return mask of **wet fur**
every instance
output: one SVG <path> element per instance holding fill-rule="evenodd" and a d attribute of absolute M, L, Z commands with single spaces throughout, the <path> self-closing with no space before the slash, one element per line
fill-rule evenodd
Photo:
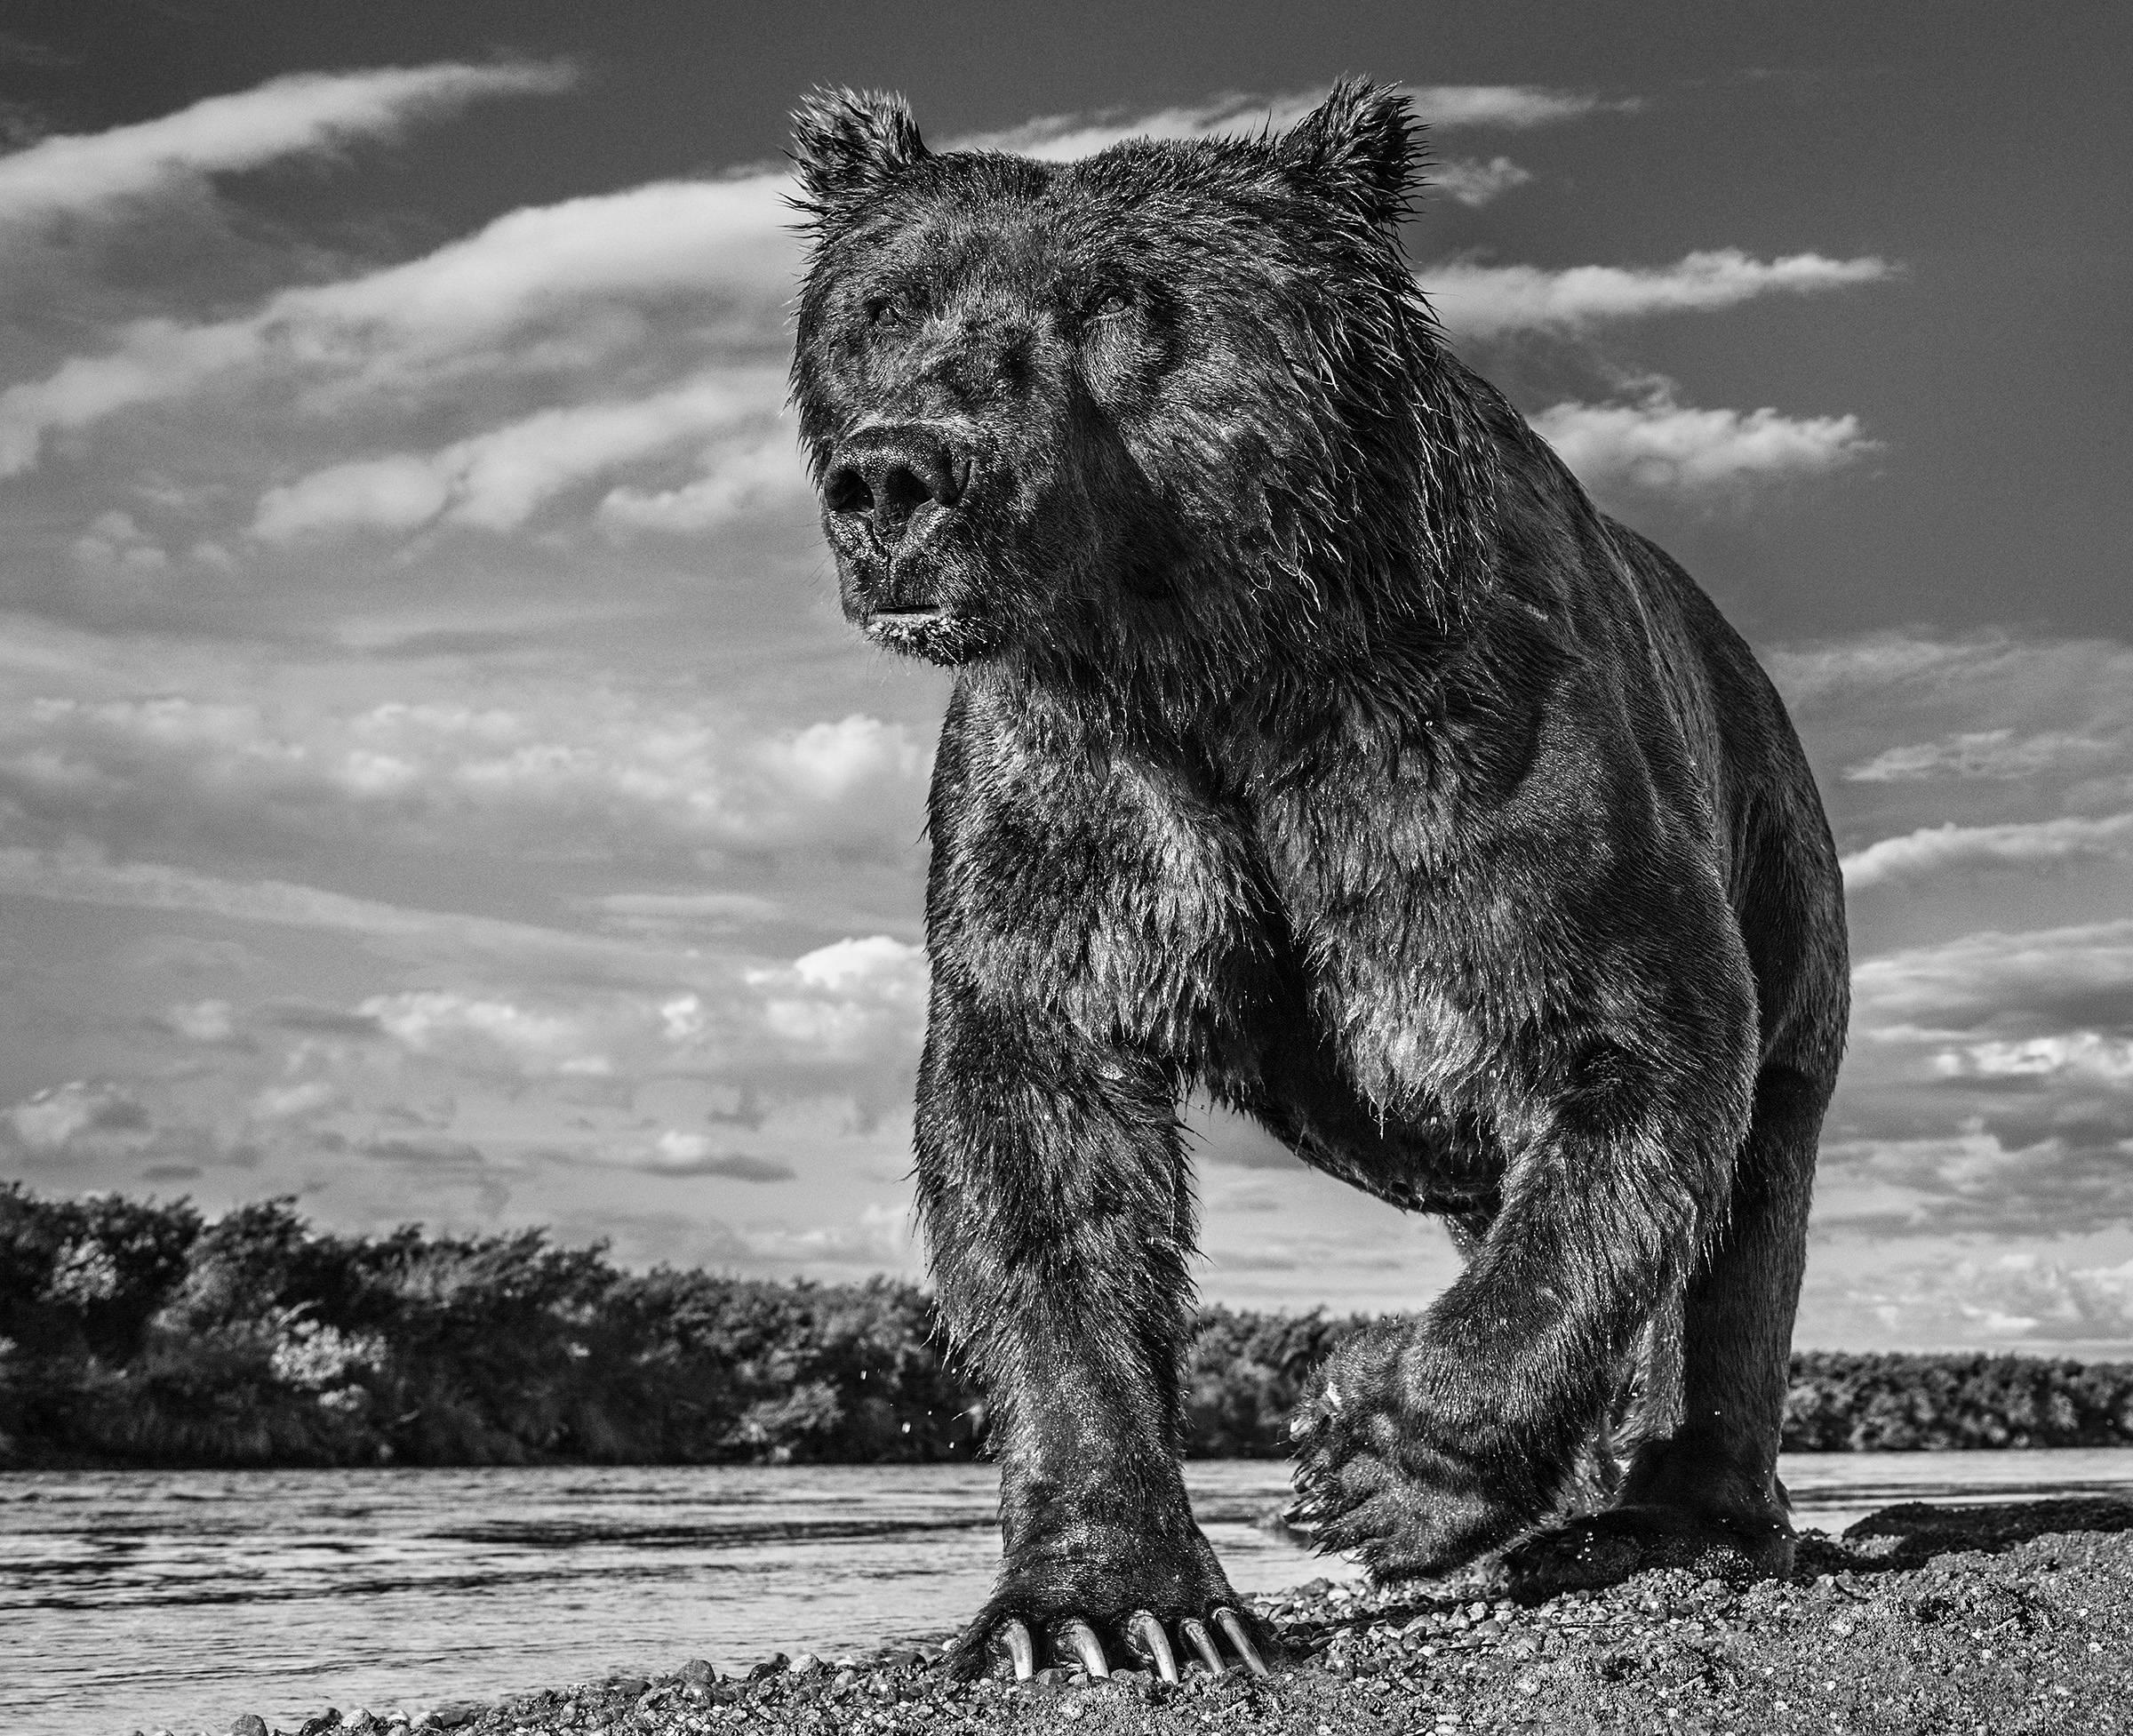
<path fill-rule="evenodd" d="M 917 1095 L 918 1200 L 945 1320 L 994 1400 L 1006 1564 L 971 1643 L 1000 1619 L 1203 1614 L 1231 1593 L 1190 1512 L 1177 1467 L 1196 1225 L 1178 1108 L 1194 1087 L 1260 1120 L 1306 1160 L 1400 1207 L 1447 1214 L 1471 1263 L 1418 1319 L 1388 1319 L 1336 1356 L 1299 1425 L 1299 1505 L 1324 1548 L 1356 1548 L 1380 1574 L 1442 1572 L 1518 1540 L 1566 1504 L 1618 1398 L 1634 1387 L 1610 1535 L 1770 1568 L 1790 1549 L 1773 1468 L 1817 1129 L 1842 1046 L 1848 977 L 1839 879 L 1820 801 L 1781 704 L 1746 648 L 1678 565 L 1595 508 L 1512 407 L 1448 353 L 1397 246 L 1417 158 L 1414 123 L 1396 94 L 1352 81 L 1290 134 L 1253 140 L 1124 145 L 1076 165 L 928 151 L 899 100 L 824 92 L 798 116 L 796 156 L 815 246 L 799 316 L 794 399 L 819 480 L 872 428 L 929 429 L 970 468 L 963 498 L 919 514 L 901 546 L 850 511 L 825 511 L 849 615 L 884 644 L 958 667 L 931 795 L 931 1016 Z M 1584 1551 L 1591 1535 L 1555 1532 L 1522 1547 Z"/>

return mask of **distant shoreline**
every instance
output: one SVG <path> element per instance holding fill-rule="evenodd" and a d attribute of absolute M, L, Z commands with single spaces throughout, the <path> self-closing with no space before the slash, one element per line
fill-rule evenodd
<path fill-rule="evenodd" d="M 0 1188 L 0 1469 L 955 1462 L 983 1457 L 987 1417 L 982 1396 L 945 1354 L 931 1297 L 915 1284 L 883 1276 L 841 1286 L 743 1279 L 692 1270 L 624 1271 L 595 1247 L 557 1248 L 539 1230 L 467 1239 L 406 1228 L 379 1237 L 319 1232 L 283 1199 L 242 1207 L 211 1223 L 186 1202 L 45 1198 L 12 1183 Z M 2008 1354 L 1795 1352 L 1783 1444 L 1787 1450 L 1888 1452 L 2133 1445 L 2133 1364 Z M 1284 1459 L 1290 1418 L 1312 1369 L 1370 1316 L 1258 1313 L 1202 1308 L 1184 1380 L 1187 1457 Z"/>

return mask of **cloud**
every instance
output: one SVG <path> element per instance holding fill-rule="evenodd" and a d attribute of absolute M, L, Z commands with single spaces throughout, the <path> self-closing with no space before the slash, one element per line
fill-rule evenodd
<path fill-rule="evenodd" d="M 863 786 L 887 777 L 908 784 L 915 780 L 931 761 L 931 752 L 902 724 L 888 724 L 862 714 L 852 714 L 835 723 L 819 723 L 758 748 L 758 756 L 767 770 L 787 786 L 819 801 L 837 801 Z"/>
<path fill-rule="evenodd" d="M 2024 932 L 1979 932 L 1864 960 L 1854 969 L 1851 1041 L 1825 1135 L 1816 1220 L 1825 1228 L 1889 1236 L 1949 1233 L 2073 1234 L 2133 1221 L 2133 922 L 2122 921 Z"/>
<path fill-rule="evenodd" d="M 804 985 L 838 994 L 863 993 L 907 1004 L 922 1004 L 925 982 L 924 949 L 881 934 L 859 940 L 847 939 L 817 949 L 794 961 L 793 974 Z"/>
<path fill-rule="evenodd" d="M 940 149 L 1008 151 L 1048 161 L 1070 161 L 1092 155 L 1130 140 L 1180 140 L 1284 131 L 1324 100 L 1325 90 L 1314 90 L 1269 97 L 1230 93 L 1201 102 L 1138 114 L 1117 109 L 1039 117 L 1009 129 L 964 135 L 947 140 Z M 1608 100 L 1595 95 L 1529 85 L 1418 85 L 1405 89 L 1421 118 L 1437 131 L 1490 128 L 1522 130 L 1576 120 L 1598 112 L 1634 108 L 1635 100 Z"/>
<path fill-rule="evenodd" d="M 2090 1030 L 2011 1041 L 1990 1041 L 1943 1051 L 1936 1059 L 1936 1069 L 1945 1076 L 2038 1080 L 2062 1078 L 2117 1085 L 2133 1085 L 2133 1040 L 2106 1037 Z"/>
<path fill-rule="evenodd" d="M 784 907 L 775 900 L 755 894 L 726 892 L 675 893 L 614 893 L 599 896 L 590 906 L 608 925 L 650 934 L 674 935 L 693 930 L 718 932 L 772 920 L 784 915 Z"/>
<path fill-rule="evenodd" d="M 1956 639 L 1935 638 L 1897 629 L 1886 629 L 1816 644 L 1774 647 L 1763 653 L 1763 660 L 1793 706 L 1813 705 L 1839 696 L 1884 693 L 1892 688 L 1973 691 L 1980 676 L 2007 673 L 2009 662 L 2030 649 L 1997 630 Z"/>
<path fill-rule="evenodd" d="M 2124 859 L 2133 845 L 2133 812 L 2098 817 L 2068 816 L 2044 821 L 1966 827 L 1949 822 L 1878 842 L 1841 860 L 1847 886 L 1852 892 L 1961 870 L 2032 868 L 2083 860 Z"/>
<path fill-rule="evenodd" d="M 2030 1035 L 2095 1024 L 2133 1028 L 2133 918 L 2107 923 L 2023 932 L 1985 932 L 1864 960 L 1853 971 L 1854 1032 L 1972 1031 L 1994 1023 L 2007 1035 Z"/>
<path fill-rule="evenodd" d="M 252 533 L 268 542 L 287 542 L 309 534 L 357 528 L 403 532 L 436 520 L 495 532 L 516 529 L 549 500 L 577 484 L 757 414 L 779 391 L 782 377 L 767 370 L 721 370 L 645 398 L 547 410 L 427 455 L 401 454 L 333 466 L 265 493 L 259 503 Z M 803 480 L 804 473 L 788 442 L 784 452 L 787 469 Z"/>
<path fill-rule="evenodd" d="M 642 340 L 643 329 L 617 316 L 635 302 L 686 299 L 699 331 L 723 311 L 741 318 L 740 336 L 773 348 L 799 257 L 780 175 L 730 180 L 663 182 L 515 212 L 421 258 L 336 283 L 282 290 L 246 316 L 196 325 L 161 317 L 132 323 L 108 353 L 70 359 L 47 377 L 0 392 L 0 477 L 34 468 L 48 434 L 85 428 L 123 410 L 185 397 L 223 378 L 264 372 L 330 388 L 312 394 L 313 410 L 340 410 L 350 393 L 431 393 L 469 372 L 515 373 L 547 369 L 579 373 L 616 344 Z M 782 396 L 781 383 L 770 388 L 757 408 L 774 413 Z M 570 340 L 547 344 L 527 340 L 536 331 L 563 332 Z"/>
<path fill-rule="evenodd" d="M 1481 207 L 1504 194 L 1533 180 L 1532 173 L 1509 158 L 1499 155 L 1489 160 L 1453 158 L 1434 164 L 1427 177 L 1430 188 L 1472 209 Z"/>
<path fill-rule="evenodd" d="M 1907 1139 L 1825 1141 L 1817 1188 L 1816 1220 L 1823 1230 L 1889 1237 L 1945 1235 L 2059 1236 L 2133 1223 L 2133 1104 L 2122 1101 L 2108 1124 L 2061 1131 L 2040 1124 L 1975 1125 L 1959 1133 Z"/>
<path fill-rule="evenodd" d="M 648 491 L 625 485 L 611 491 L 599 506 L 599 518 L 612 531 L 697 535 L 747 514 L 811 498 L 811 484 L 789 430 L 780 426 L 759 437 L 725 442 L 703 454 L 703 476 L 673 489 Z"/>
<path fill-rule="evenodd" d="M 2049 1341 L 2133 1336 L 2133 1261 L 2115 1267 L 2078 1268 L 2033 1253 L 2012 1253 L 1987 1261 L 1961 1261 L 1934 1287 L 1952 1300 L 1961 1316 L 1992 1335 Z"/>
<path fill-rule="evenodd" d="M 1746 413 L 1732 409 L 1699 409 L 1678 404 L 1667 382 L 1634 404 L 1556 404 L 1533 418 L 1533 425 L 1582 481 L 1597 489 L 1622 487 L 1696 495 L 1738 489 L 1743 484 L 1828 472 L 1878 448 L 1862 436 L 1857 416 L 1793 419 L 1766 406 Z"/>
<path fill-rule="evenodd" d="M 1907 1342 L 1975 1343 L 1980 1338 L 2013 1348 L 2049 1348 L 2133 1340 L 2133 1263 L 2084 1266 L 2023 1250 L 1993 1256 L 1911 1263 L 1891 1268 L 1879 1260 L 1872 1271 L 1847 1281 L 1845 1300 Z"/>
<path fill-rule="evenodd" d="M 582 1012 L 536 1011 L 498 997 L 428 990 L 376 996 L 362 1002 L 357 1012 L 417 1055 L 449 1057 L 461 1066 L 479 1068 L 500 1063 L 508 1071 L 529 1076 L 603 1077 L 614 1070 L 611 1060 L 598 1051 Z"/>
<path fill-rule="evenodd" d="M 1594 265 L 1552 271 L 1525 265 L 1488 266 L 1464 260 L 1431 267 L 1419 275 L 1439 316 L 1458 337 L 1485 340 L 1518 332 L 1580 332 L 1597 324 L 1675 312 L 1721 310 L 1770 294 L 1807 294 L 1888 279 L 1896 268 L 1876 256 L 1839 260 L 1808 252 L 1761 261 L 1735 248 L 1695 252 L 1666 268 L 1629 268 Z"/>
<path fill-rule="evenodd" d="M 2079 828 L 2019 839 L 1951 837 L 1945 828 L 1983 829 L 2052 820 L 2062 815 L 2108 816 L 2133 805 L 2133 648 L 2113 639 L 2018 636 L 1998 630 L 1949 636 L 1884 630 L 1825 644 L 1767 648 L 1762 658 L 1801 730 L 1841 840 L 1859 853 L 1877 838 L 1889 842 L 1869 872 L 1922 869 L 1931 861 L 2009 846 L 2041 848 L 2049 860 L 2063 850 L 2108 849 L 2110 839 L 2083 838 Z"/>
<path fill-rule="evenodd" d="M 98 516 L 87 532 L 71 545 L 69 552 L 76 562 L 90 569 L 117 569 L 140 575 L 161 573 L 170 566 L 169 552 L 139 529 L 129 513 L 112 509 Z"/>
<path fill-rule="evenodd" d="M 304 1122 L 344 1106 L 348 1100 L 343 1089 L 333 1081 L 321 1078 L 268 1086 L 257 1092 L 247 1106 L 252 1121 L 267 1124 Z"/>
<path fill-rule="evenodd" d="M 659 1176 L 717 1177 L 757 1184 L 775 1183 L 794 1179 L 797 1173 L 791 1164 L 717 1149 L 714 1141 L 707 1136 L 669 1129 L 659 1137 L 651 1154 L 629 1165 Z"/>
<path fill-rule="evenodd" d="M 8 1108 L 4 1122 L 20 1145 L 36 1153 L 57 1154 L 86 1136 L 116 1134 L 130 1141 L 148 1132 L 150 1121 L 145 1109 L 114 1083 L 77 1080 L 39 1092 Z"/>
<path fill-rule="evenodd" d="M 80 672 L 0 668 L 0 791 L 55 833 L 88 833 L 130 855 L 151 856 L 197 837 L 204 823 L 222 834 L 309 849 L 330 838 L 391 836 L 400 852 L 528 849 L 696 871 L 709 846 L 762 851 L 832 842 L 849 857 L 902 859 L 914 835 L 931 748 L 907 726 L 858 713 L 764 736 L 742 725 L 727 699 L 627 692 L 615 674 L 590 681 L 572 669 L 522 674 L 451 670 L 435 681 L 348 682 L 346 669 L 295 663 L 263 677 L 250 654 L 196 653 L 179 687 L 199 697 L 74 698 L 52 687 L 90 692 L 173 679 L 174 671 L 101 665 Z M 410 696 L 362 704 L 379 690 Z"/>
<path fill-rule="evenodd" d="M 1471 127 L 1522 130 L 1578 120 L 1600 112 L 1631 112 L 1642 106 L 1638 98 L 1605 99 L 1594 94 L 1522 84 L 1410 86 L 1407 90 L 1425 120 L 1438 130 Z"/>
<path fill-rule="evenodd" d="M 284 289 L 239 317 L 193 324 L 162 316 L 132 323 L 105 354 L 72 357 L 44 379 L 17 383 L 0 395 L 0 476 L 35 468 L 49 435 L 89 428 L 124 410 L 184 398 L 231 378 L 260 372 L 304 386 L 297 403 L 315 413 L 339 411 L 351 396 L 395 391 L 434 396 L 465 374 L 584 373 L 618 348 L 643 348 L 649 335 L 632 311 L 667 302 L 683 309 L 691 328 L 765 350 L 781 348 L 783 309 L 801 260 L 787 207 L 788 176 L 757 172 L 722 179 L 666 181 L 513 212 L 425 256 L 337 282 Z M 1069 158 L 1132 136 L 1182 138 L 1290 122 L 1319 100 L 1314 92 L 1264 103 L 1241 96 L 1137 116 L 1059 116 L 955 142 Z M 664 493 L 621 490 L 611 500 L 609 523 L 631 529 L 699 530 L 730 514 L 747 490 L 775 480 L 768 458 L 743 451 L 721 455 L 701 483 Z M 1440 86 L 1415 92 L 1424 110 L 1439 126 L 1526 127 L 1575 118 L 1607 106 L 1595 98 L 1528 86 Z M 396 463 L 338 477 L 365 516 L 412 524 L 437 498 L 434 476 Z M 1513 186 L 1524 171 L 1501 159 L 1449 167 L 1444 181 L 1454 197 L 1474 202 Z M 539 89 L 551 70 L 432 68 L 443 82 L 484 78 Z M 772 412 L 783 394 L 771 390 L 760 407 Z"/>
<path fill-rule="evenodd" d="M 881 934 L 861 939 L 845 939 L 803 956 L 787 968 L 751 970 L 747 980 L 764 995 L 763 1017 L 770 1030 L 787 1042 L 816 1053 L 852 1056 L 884 1045 L 895 1051 L 915 1047 L 926 1004 L 928 976 L 924 949 Z"/>
<path fill-rule="evenodd" d="M 909 1204 L 867 1204 L 854 1220 L 795 1228 L 783 1225 L 751 1226 L 738 1231 L 741 1244 L 754 1259 L 784 1265 L 853 1267 L 879 1270 L 909 1270 L 916 1262 Z"/>
<path fill-rule="evenodd" d="M 53 851 L 0 846 L 0 892 L 115 908 L 205 914 L 244 922 L 349 933 L 378 940 L 434 942 L 523 961 L 536 957 L 654 964 L 664 956 L 650 950 L 641 953 L 618 940 L 457 912 L 435 911 L 356 898 L 309 885 L 272 879 L 239 880 L 148 861 L 114 862 L 92 845 L 78 843 Z"/>
<path fill-rule="evenodd" d="M 225 999 L 212 998 L 195 1003 L 171 1005 L 164 1012 L 160 1021 L 168 1028 L 191 1041 L 209 1045 L 231 1042 L 236 1035 L 231 1004 Z"/>
<path fill-rule="evenodd" d="M 1843 777 L 1850 782 L 1889 783 L 1941 779 L 2012 780 L 2029 778 L 2047 770 L 2085 764 L 2113 752 L 2117 744 L 2089 735 L 2054 732 L 2018 738 L 2010 728 L 1960 732 L 1936 740 L 1887 748 L 1867 762 L 1846 767 Z"/>
<path fill-rule="evenodd" d="M 571 77 L 567 67 L 506 63 L 485 67 L 448 64 L 334 75 L 298 75 L 276 79 L 247 92 L 209 98 L 172 115 L 92 134 L 51 136 L 0 158 L 0 223 L 91 212 L 198 176 L 256 168 L 289 156 L 320 154 L 363 138 L 391 135 L 408 124 L 486 97 L 549 92 L 566 87 Z"/>

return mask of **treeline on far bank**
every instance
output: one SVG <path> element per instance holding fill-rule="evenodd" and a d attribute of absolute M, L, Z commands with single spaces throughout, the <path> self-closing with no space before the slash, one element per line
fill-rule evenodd
<path fill-rule="evenodd" d="M 379 1237 L 316 1232 L 284 1199 L 240 1208 L 211 1223 L 187 1203 L 43 1199 L 15 1185 L 0 1188 L 0 1468 L 932 1461 L 973 1458 L 982 1450 L 986 1415 L 979 1392 L 945 1358 L 930 1297 L 917 1286 L 882 1277 L 848 1285 L 763 1282 L 669 1268 L 632 1274 L 610 1263 L 602 1248 L 555 1248 L 538 1231 L 467 1239 L 404 1228 Z M 1795 1354 L 1785 1445 L 1797 1451 L 2133 1445 L 2133 1367 L 2010 1356 Z M 1190 1452 L 1202 1457 L 1280 1457 L 1307 1372 L 1364 1316 L 1267 1315 L 1205 1308 L 1187 1371 Z"/>

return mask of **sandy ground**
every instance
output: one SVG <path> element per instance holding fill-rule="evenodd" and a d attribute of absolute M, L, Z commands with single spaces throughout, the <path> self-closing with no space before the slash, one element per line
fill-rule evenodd
<path fill-rule="evenodd" d="M 949 1682 L 931 1645 L 859 1658 L 765 1660 L 745 1676 L 723 1678 L 699 1660 L 666 1677 L 575 1684 L 487 1706 L 438 1708 L 417 1724 L 482 1736 L 703 1736 L 731 1732 L 1254 1732 L 1256 1736 L 1347 1736 L 1347 1732 L 2133 1732 L 2133 1502 L 2070 1499 L 1965 1508 L 1915 1504 L 1884 1509 L 1835 1540 L 1805 1532 L 1793 1579 L 1739 1588 L 1677 1572 L 1647 1572 L 1608 1591 L 1570 1593 L 1528 1606 L 1319 1584 L 1258 1604 L 1285 1637 L 1290 1657 L 1269 1681 L 1192 1672 L 1176 1687 L 1130 1671 L 1103 1682 L 1054 1670 L 1028 1684 Z M 301 1730 L 389 1736 L 405 1723 L 320 1716 Z"/>

